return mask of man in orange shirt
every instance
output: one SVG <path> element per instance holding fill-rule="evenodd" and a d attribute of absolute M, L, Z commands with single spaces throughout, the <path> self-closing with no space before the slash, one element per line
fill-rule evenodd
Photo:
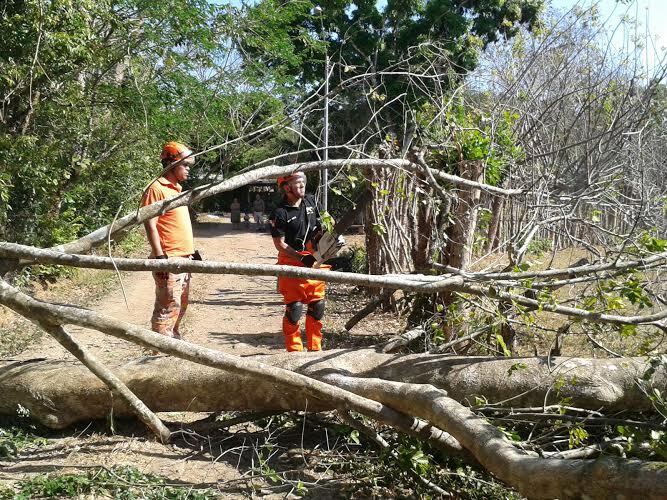
<path fill-rule="evenodd" d="M 145 227 L 151 250 L 150 258 L 159 259 L 189 259 L 198 258 L 195 253 L 192 227 L 187 206 L 180 206 L 145 222 Z M 187 308 L 191 274 L 187 273 L 153 272 L 156 288 L 156 298 L 151 322 L 153 331 L 171 337 L 180 339 L 179 326 Z M 162 148 L 161 159 L 164 170 L 163 176 L 152 183 L 143 196 L 141 205 L 144 206 L 177 196 L 182 190 L 180 183 L 188 178 L 189 171 L 195 161 L 191 150 L 186 146 L 177 142 L 169 142 Z"/>

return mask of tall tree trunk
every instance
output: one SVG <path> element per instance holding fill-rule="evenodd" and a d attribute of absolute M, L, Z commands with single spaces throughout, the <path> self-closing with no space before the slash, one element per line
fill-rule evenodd
<path fill-rule="evenodd" d="M 481 193 L 479 189 L 471 187 L 461 187 L 454 211 L 453 218 L 454 222 L 448 229 L 448 242 L 446 252 L 446 264 L 461 270 L 467 269 L 471 260 L 475 231 L 477 224 L 477 217 Z M 460 161 L 461 177 L 471 180 L 479 181 L 483 173 L 483 165 L 481 161 Z M 455 301 L 455 293 L 447 291 L 440 294 L 439 298 L 446 311 Z M 455 334 L 451 322 L 446 322 L 443 329 L 448 341 L 452 340 Z M 466 331 L 462 328 L 459 335 L 465 335 Z M 463 325 L 464 321 L 458 322 Z"/>
<path fill-rule="evenodd" d="M 500 240 L 501 217 L 502 215 L 504 204 L 504 198 L 499 196 L 494 196 L 492 200 L 491 209 L 491 219 L 488 230 L 487 237 L 486 252 L 489 253 L 498 249 Z"/>
<path fill-rule="evenodd" d="M 481 191 L 476 188 L 461 188 L 454 214 L 454 221 L 451 232 L 451 238 L 447 248 L 448 265 L 463 270 L 468 269 L 472 254 Z M 483 165 L 481 161 L 463 161 L 461 165 L 461 177 L 479 182 L 483 173 Z"/>
<path fill-rule="evenodd" d="M 435 220 L 433 212 L 433 206 L 431 202 L 433 191 L 424 181 L 424 175 L 418 173 L 416 183 L 419 186 L 427 186 L 422 190 L 415 190 L 413 207 L 414 207 L 413 225 L 414 229 L 412 232 L 414 239 L 414 243 L 411 253 L 414 269 L 420 272 L 424 272 L 427 268 L 429 263 L 431 244 L 434 230 Z"/>

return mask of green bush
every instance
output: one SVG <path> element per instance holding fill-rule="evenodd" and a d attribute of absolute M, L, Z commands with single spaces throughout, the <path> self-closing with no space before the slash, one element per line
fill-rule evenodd
<path fill-rule="evenodd" d="M 337 271 L 351 272 L 364 274 L 368 272 L 368 264 L 366 251 L 363 247 L 356 245 L 352 245 L 338 255 L 331 263 Z"/>

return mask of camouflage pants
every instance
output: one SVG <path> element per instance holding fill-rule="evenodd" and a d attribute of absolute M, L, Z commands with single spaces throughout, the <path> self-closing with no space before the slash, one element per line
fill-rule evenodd
<path fill-rule="evenodd" d="M 190 281 L 191 277 L 190 273 L 181 273 L 177 274 L 165 272 L 152 272 L 156 284 L 155 293 L 155 303 L 151 323 L 153 331 L 169 337 L 180 339 L 179 325 L 187 309 Z"/>

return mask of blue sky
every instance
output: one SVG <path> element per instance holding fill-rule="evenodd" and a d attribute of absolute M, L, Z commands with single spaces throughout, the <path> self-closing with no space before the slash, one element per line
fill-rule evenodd
<path fill-rule="evenodd" d="M 638 21 L 636 29 L 619 29 L 615 32 L 612 43 L 620 48 L 624 46 L 636 35 L 644 42 L 647 48 L 642 55 L 643 62 L 650 68 L 655 66 L 656 62 L 664 58 L 667 42 L 667 0 L 633 0 L 625 5 L 614 0 L 552 0 L 550 5 L 561 10 L 568 10 L 577 5 L 584 7 L 596 5 L 600 13 L 600 19 L 611 29 L 615 28 L 624 16 Z"/>

